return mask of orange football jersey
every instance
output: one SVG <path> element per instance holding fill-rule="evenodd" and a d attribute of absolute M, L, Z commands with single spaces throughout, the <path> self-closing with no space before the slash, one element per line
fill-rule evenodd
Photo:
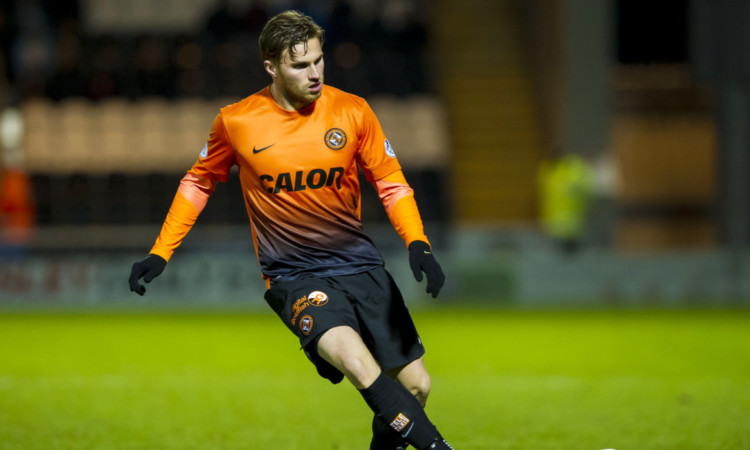
<path fill-rule="evenodd" d="M 399 163 L 374 113 L 364 99 L 325 85 L 321 97 L 304 109 L 291 112 L 278 106 L 272 98 L 269 87 L 221 110 L 214 120 L 208 141 L 196 162 L 185 177 L 157 243 L 152 251 L 168 259 L 201 210 L 217 181 L 226 182 L 234 165 L 238 166 L 245 204 L 252 226 L 255 249 L 265 279 L 295 279 L 310 276 L 330 276 L 357 273 L 382 265 L 382 259 L 368 236 L 364 234 L 360 217 L 360 191 L 358 167 L 362 169 L 368 180 L 374 183 L 398 232 L 407 243 L 416 239 L 426 240 L 411 190 L 403 177 Z M 397 192 L 388 201 L 389 191 Z M 194 211 L 180 213 L 192 207 Z"/>

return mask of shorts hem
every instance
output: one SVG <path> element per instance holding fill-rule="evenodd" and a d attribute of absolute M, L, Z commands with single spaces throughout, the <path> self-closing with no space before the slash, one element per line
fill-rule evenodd
<path fill-rule="evenodd" d="M 381 367 L 383 371 L 388 371 L 400 367 L 404 366 L 418 359 L 423 356 L 426 352 L 424 348 L 420 348 L 418 351 L 408 355 L 403 358 L 398 362 L 381 363 Z"/>

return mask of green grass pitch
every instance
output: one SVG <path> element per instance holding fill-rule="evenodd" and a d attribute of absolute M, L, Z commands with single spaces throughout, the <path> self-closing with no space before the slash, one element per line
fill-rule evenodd
<path fill-rule="evenodd" d="M 293 337 L 273 314 L 258 312 L 222 313 L 0 313 L 0 449 L 367 449 L 371 414 L 357 392 L 347 382 L 335 386 L 317 376 Z M 479 309 L 420 309 L 412 312 L 428 350 L 426 362 L 434 384 L 427 411 L 456 449 L 660 449 L 750 449 L 750 311 L 522 311 Z"/>

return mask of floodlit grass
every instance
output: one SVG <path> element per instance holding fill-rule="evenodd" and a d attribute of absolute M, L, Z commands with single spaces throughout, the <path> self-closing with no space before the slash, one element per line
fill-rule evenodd
<path fill-rule="evenodd" d="M 357 392 L 346 382 L 336 386 L 318 377 L 299 349 L 295 339 L 274 315 L 261 313 L 213 314 L 179 313 L 0 313 L 0 449 L 367 449 L 371 414 Z M 428 350 L 426 362 L 434 384 L 427 411 L 456 449 L 750 449 L 750 311 L 661 311 L 545 312 L 469 309 L 465 310 L 418 310 L 413 313 Z"/>

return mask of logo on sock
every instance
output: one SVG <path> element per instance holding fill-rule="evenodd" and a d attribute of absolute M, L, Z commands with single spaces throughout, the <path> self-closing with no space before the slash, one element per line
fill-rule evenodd
<path fill-rule="evenodd" d="M 403 430 L 406 425 L 410 423 L 410 419 L 401 413 L 399 413 L 393 421 L 389 424 L 395 431 L 400 432 Z"/>

